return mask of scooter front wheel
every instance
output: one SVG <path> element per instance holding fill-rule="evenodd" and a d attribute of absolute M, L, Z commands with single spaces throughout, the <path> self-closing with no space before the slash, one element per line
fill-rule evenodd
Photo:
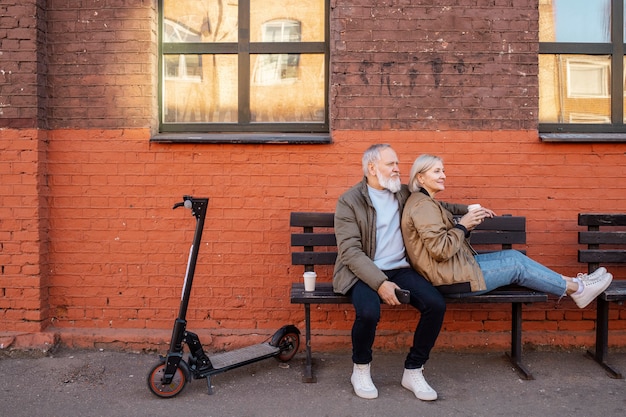
<path fill-rule="evenodd" d="M 177 395 L 182 391 L 186 384 L 186 375 L 180 367 L 177 368 L 171 381 L 168 385 L 163 383 L 163 378 L 166 368 L 166 364 L 162 362 L 155 365 L 150 372 L 147 379 L 148 386 L 152 393 L 161 398 L 171 398 Z"/>
<path fill-rule="evenodd" d="M 298 351 L 300 343 L 300 337 L 298 333 L 294 332 L 288 332 L 281 337 L 278 343 L 278 347 L 281 349 L 281 353 L 277 357 L 278 360 L 282 362 L 287 362 L 293 358 L 293 357 Z"/>

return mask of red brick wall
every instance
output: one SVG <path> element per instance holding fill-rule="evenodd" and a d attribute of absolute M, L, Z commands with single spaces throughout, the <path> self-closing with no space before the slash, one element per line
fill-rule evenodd
<path fill-rule="evenodd" d="M 150 145 L 147 130 L 107 131 L 58 130 L 50 132 L 49 166 L 51 231 L 50 258 L 54 269 L 50 292 L 52 324 L 59 329 L 79 329 L 102 336 L 112 329 L 137 329 L 130 340 L 149 328 L 166 339 L 177 308 L 194 221 L 188 212 L 170 208 L 184 194 L 210 197 L 209 210 L 189 314 L 190 327 L 212 336 L 215 344 L 246 342 L 232 335 L 257 333 L 264 337 L 283 324 L 294 323 L 303 329 L 302 308 L 288 304 L 289 284 L 300 279 L 302 268 L 290 266 L 289 211 L 333 211 L 337 196 L 360 179 L 360 154 L 371 142 L 390 141 L 400 154 L 405 179 L 413 156 L 428 151 L 445 157 L 449 185 L 443 197 L 451 201 L 478 201 L 500 213 L 528 216 L 528 255 L 564 273 L 574 274 L 585 268 L 576 262 L 577 236 L 576 214 L 580 211 L 623 211 L 624 186 L 620 181 L 601 189 L 593 184 L 610 184 L 616 176 L 624 177 L 624 168 L 618 167 L 625 155 L 614 145 L 545 145 L 537 142 L 536 132 L 336 132 L 333 145 L 219 145 Z M 526 308 L 528 340 L 538 344 L 588 344 L 592 341 L 593 310 L 580 311 L 567 299 Z M 458 332 L 488 332 L 491 345 L 508 344 L 508 306 L 481 308 L 454 305 L 447 316 L 439 347 L 466 347 L 487 339 L 480 333 L 458 339 Z M 323 306 L 312 311 L 317 345 L 327 347 L 347 345 L 352 312 L 350 306 Z M 380 344 L 389 347 L 408 338 L 403 319 L 416 319 L 413 310 L 385 309 Z M 331 270 L 320 271 L 320 280 L 330 280 Z"/>
<path fill-rule="evenodd" d="M 538 37 L 538 17 L 537 0 L 505 1 L 482 0 L 381 1 L 364 0 L 346 1 L 336 0 L 334 4 L 331 22 L 331 66 L 333 75 L 331 93 L 337 104 L 331 108 L 333 128 L 339 130 L 472 130 L 536 130 L 538 101 L 537 65 Z"/>
<path fill-rule="evenodd" d="M 170 209 L 185 193 L 211 198 L 188 317 L 191 326 L 213 350 L 263 339 L 284 324 L 293 323 L 303 330 L 303 310 L 289 303 L 289 285 L 300 278 L 303 268 L 291 266 L 288 221 L 290 211 L 333 211 L 337 197 L 361 177 L 360 159 L 363 150 L 373 142 L 390 142 L 398 152 L 405 181 L 413 158 L 426 151 L 444 157 L 449 181 L 443 199 L 478 202 L 499 212 L 525 216 L 528 220 L 528 255 L 561 272 L 571 275 L 586 268 L 577 263 L 577 212 L 625 210 L 626 144 L 541 144 L 537 135 L 536 1 L 434 1 L 417 5 L 398 2 L 332 1 L 331 82 L 332 145 L 255 145 L 173 145 L 149 143 L 156 115 L 156 12 L 152 1 L 48 1 L 44 21 L 26 37 L 36 39 L 45 31 L 45 54 L 33 52 L 38 67 L 47 67 L 46 77 L 30 72 L 32 82 L 23 116 L 14 109 L 19 97 L 11 94 L 10 117 L 3 113 L 0 147 L 0 328 L 13 333 L 58 333 L 65 344 L 85 346 L 114 345 L 164 349 L 176 314 L 194 222 L 188 211 Z M 567 299 L 525 308 L 525 340 L 540 345 L 576 346 L 593 343 L 593 309 L 579 310 Z M 501 347 L 508 345 L 508 306 L 476 307 L 452 305 L 447 315 L 438 348 Z M 312 310 L 315 349 L 348 349 L 352 312 L 351 306 L 322 306 Z M 407 346 L 416 313 L 403 307 L 384 311 L 377 346 L 400 350 Z M 50 128 L 24 130 L 6 120 L 36 119 L 43 106 L 46 116 L 39 124 Z M 612 344 L 626 345 L 626 320 L 612 323 Z M 4 77 L 0 92 L 16 91 L 17 79 Z M 612 308 L 611 316 L 626 318 L 625 308 Z M 319 272 L 321 280 L 330 280 L 331 268 Z M 617 277 L 626 278 L 625 267 L 613 268 Z M 0 62 L 9 66 L 6 52 Z"/>
<path fill-rule="evenodd" d="M 45 80 L 41 74 L 45 66 L 42 53 L 45 22 L 39 0 L 25 1 L 5 1 L 0 7 L 0 328 L 4 331 L 22 331 L 36 333 L 48 327 L 48 258 L 47 235 L 48 227 L 46 169 L 46 132 L 35 128 L 45 126 L 45 99 L 43 92 Z"/>
<path fill-rule="evenodd" d="M 32 0 L 18 1 L 6 0 L 0 7 L 0 74 L 0 128 L 34 128 L 43 126 L 44 120 L 45 102 L 43 89 L 45 80 L 42 75 L 45 71 L 45 63 L 43 55 L 43 33 L 45 29 L 45 22 L 43 10 L 40 6 L 41 1 Z"/>
<path fill-rule="evenodd" d="M 49 60 L 48 89 L 49 93 L 49 119 L 51 128 L 78 128 L 111 129 L 126 127 L 152 127 L 157 118 L 156 3 L 139 0 L 118 1 L 82 0 L 56 1 L 48 1 L 47 19 L 48 25 L 47 49 Z"/>
<path fill-rule="evenodd" d="M 1 130 L 0 151 L 0 327 L 5 331 L 40 332 L 49 325 L 48 305 L 48 229 L 46 167 L 45 150 L 42 145 L 46 141 L 45 132 L 32 129 L 18 130 Z"/>

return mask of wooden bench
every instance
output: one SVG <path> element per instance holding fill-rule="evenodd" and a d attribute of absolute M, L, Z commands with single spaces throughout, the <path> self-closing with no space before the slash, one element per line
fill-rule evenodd
<path fill-rule="evenodd" d="M 624 228 L 626 224 L 626 214 L 598 214 L 580 213 L 578 217 L 578 225 L 587 227 L 587 231 L 579 231 L 578 243 L 587 245 L 587 249 L 578 250 L 578 262 L 588 263 L 588 273 L 594 272 L 602 264 L 626 264 L 626 232 Z M 612 378 L 623 378 L 621 372 L 611 366 L 607 363 L 608 349 L 608 335 L 609 305 L 612 301 L 621 305 L 626 299 L 626 280 L 619 281 L 615 275 L 613 282 L 597 299 L 596 336 L 595 352 L 590 351 L 586 353 L 604 368 Z"/>
<path fill-rule="evenodd" d="M 337 256 L 336 241 L 333 228 L 334 224 L 334 213 L 291 212 L 290 227 L 301 229 L 291 233 L 291 246 L 304 249 L 292 252 L 292 265 L 304 265 L 304 271 L 314 271 L 315 265 L 334 265 Z M 516 286 L 498 289 L 486 294 L 456 298 L 446 298 L 449 303 L 512 303 L 511 332 L 511 349 L 507 356 L 523 379 L 534 379 L 522 362 L 522 305 L 537 302 L 546 302 L 548 298 L 547 294 Z M 321 282 L 317 280 L 315 291 L 305 292 L 303 283 L 293 283 L 291 290 L 291 303 L 304 305 L 306 342 L 306 358 L 303 382 L 317 382 L 313 372 L 313 364 L 311 350 L 311 321 L 310 304 L 351 304 L 350 296 L 334 293 L 331 282 Z M 499 216 L 485 221 L 477 229 L 472 232 L 471 241 L 473 245 L 497 245 L 497 249 L 512 249 L 514 244 L 524 244 L 526 240 L 525 217 Z"/>

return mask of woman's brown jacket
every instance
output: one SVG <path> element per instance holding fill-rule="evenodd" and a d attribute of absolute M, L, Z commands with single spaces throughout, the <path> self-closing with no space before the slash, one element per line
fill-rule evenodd
<path fill-rule="evenodd" d="M 463 229 L 455 226 L 453 219 L 453 214 L 467 214 L 467 206 L 446 204 L 446 209 L 437 201 L 425 193 L 419 191 L 412 193 L 405 205 L 401 223 L 403 237 L 409 260 L 413 268 L 425 277 L 434 285 L 444 292 L 459 292 L 478 291 L 486 289 L 482 272 L 474 257 L 475 252 L 471 247 Z"/>

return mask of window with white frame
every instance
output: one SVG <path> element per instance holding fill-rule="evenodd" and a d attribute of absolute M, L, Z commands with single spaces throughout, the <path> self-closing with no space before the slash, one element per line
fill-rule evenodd
<path fill-rule="evenodd" d="M 610 74 L 610 62 L 595 62 L 591 60 L 583 60 L 572 58 L 567 61 L 567 96 L 571 98 L 609 98 Z"/>

